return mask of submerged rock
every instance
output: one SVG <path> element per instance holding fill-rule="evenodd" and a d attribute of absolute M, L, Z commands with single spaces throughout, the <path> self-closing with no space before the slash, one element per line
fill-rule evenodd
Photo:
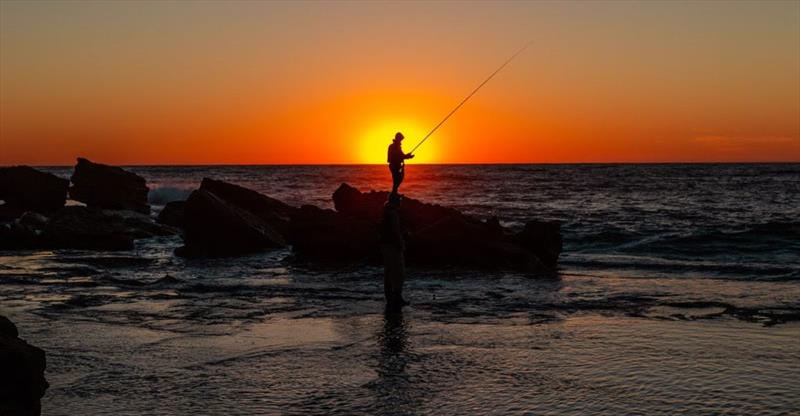
<path fill-rule="evenodd" d="M 83 158 L 79 158 L 71 179 L 73 185 L 69 190 L 69 194 L 72 199 L 82 202 L 91 207 L 119 210 L 129 210 L 147 214 L 151 211 L 148 202 L 148 189 L 145 179 L 138 175 L 118 167 L 95 163 Z"/>
<path fill-rule="evenodd" d="M 0 225 L 0 249 L 74 249 L 97 250 L 125 250 L 134 248 L 134 239 L 173 235 L 179 231 L 175 228 L 154 223 L 149 216 L 131 211 L 102 210 L 79 206 L 68 206 L 52 214 L 50 218 L 34 213 L 26 213 L 14 222 Z"/>
<path fill-rule="evenodd" d="M 186 202 L 184 209 L 184 246 L 177 249 L 175 254 L 185 257 L 221 257 L 253 252 L 284 246 L 286 243 L 283 237 L 270 226 L 266 221 L 246 210 L 240 208 L 205 189 L 200 189 L 193 192 Z"/>
<path fill-rule="evenodd" d="M 19 338 L 16 326 L 4 316 L 0 316 L 0 370 L 0 415 L 7 416 L 33 416 L 41 414 L 41 405 L 40 401 L 49 385 L 44 376 L 46 365 L 46 359 L 44 351 Z"/>
<path fill-rule="evenodd" d="M 71 206 L 63 209 L 51 218 L 42 231 L 40 246 L 48 248 L 99 250 L 125 250 L 134 248 L 134 239 L 171 235 L 177 233 L 175 229 L 154 223 L 149 216 L 130 211 L 100 210 L 77 206 Z"/>
<path fill-rule="evenodd" d="M 1 210 L 5 218 L 13 218 L 27 211 L 32 211 L 42 213 L 49 213 L 64 207 L 66 199 L 69 181 L 51 174 L 26 166 L 0 167 L 0 200 L 6 201 Z"/>

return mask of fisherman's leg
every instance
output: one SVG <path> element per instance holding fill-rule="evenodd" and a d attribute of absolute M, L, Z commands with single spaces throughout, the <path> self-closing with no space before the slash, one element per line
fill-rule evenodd
<path fill-rule="evenodd" d="M 403 180 L 400 176 L 400 171 L 396 170 L 390 168 L 390 172 L 391 170 L 393 184 L 392 191 L 393 194 L 397 194 L 400 183 Z"/>

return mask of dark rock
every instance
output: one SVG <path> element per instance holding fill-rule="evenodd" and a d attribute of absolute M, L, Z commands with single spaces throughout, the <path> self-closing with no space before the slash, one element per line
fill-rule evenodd
<path fill-rule="evenodd" d="M 379 243 L 377 226 L 374 222 L 344 215 L 338 212 L 309 205 L 305 205 L 292 213 L 289 240 L 295 253 L 305 259 L 329 261 L 368 260 L 375 260 L 379 258 Z"/>
<path fill-rule="evenodd" d="M 259 251 L 284 246 L 285 242 L 283 237 L 261 218 L 224 200 L 215 194 L 205 189 L 200 189 L 193 192 L 186 202 L 184 209 L 184 246 L 176 250 L 177 255 L 187 257 L 213 257 L 228 256 Z"/>
<path fill-rule="evenodd" d="M 546 265 L 552 268 L 556 268 L 558 258 L 562 250 L 563 244 L 560 229 L 560 224 L 556 222 L 547 222 L 534 220 L 526 223 L 525 228 L 520 232 L 514 236 L 514 241 L 523 247 L 535 254 Z"/>
<path fill-rule="evenodd" d="M 442 219 L 410 235 L 407 242 L 407 256 L 409 263 L 432 265 L 448 265 L 486 269 L 514 269 L 534 272 L 545 270 L 540 260 L 532 253 L 508 240 L 502 233 L 498 234 L 494 228 L 483 223 L 467 221 L 461 216 L 450 216 Z"/>
<path fill-rule="evenodd" d="M 0 315 L 0 337 L 10 337 L 14 338 L 18 337 L 18 330 L 15 324 L 10 320 L 6 317 Z"/>
<path fill-rule="evenodd" d="M 49 173 L 43 172 L 27 166 L 0 167 L 0 200 L 6 201 L 2 207 L 3 217 L 8 218 L 21 214 L 26 211 L 33 211 L 43 213 L 49 213 L 57 210 L 64 206 L 66 199 L 69 181 Z"/>
<path fill-rule="evenodd" d="M 361 192 L 357 189 L 343 182 L 333 195 L 333 199 L 336 211 L 344 214 L 369 220 L 379 222 L 382 214 L 383 206 L 389 197 L 389 192 L 379 191 Z M 420 228 L 428 226 L 448 217 L 458 217 L 467 222 L 480 223 L 479 220 L 469 217 L 454 209 L 434 204 L 429 204 L 407 197 L 402 200 L 400 208 L 401 216 L 404 222 L 404 226 L 412 232 Z"/>
<path fill-rule="evenodd" d="M 17 221 L 19 224 L 25 227 L 36 229 L 41 229 L 49 222 L 49 218 L 41 214 L 34 212 L 25 212 Z"/>
<path fill-rule="evenodd" d="M 290 206 L 276 199 L 264 195 L 255 191 L 233 184 L 208 178 L 204 178 L 201 183 L 200 189 L 210 192 L 226 202 L 250 213 L 262 219 L 269 225 L 280 233 L 284 235 L 288 232 L 290 217 L 296 208 Z"/>
<path fill-rule="evenodd" d="M 184 212 L 186 201 L 174 201 L 166 204 L 159 214 L 156 221 L 158 223 L 180 228 L 184 228 Z"/>
<path fill-rule="evenodd" d="M 562 247 L 559 224 L 536 221 L 530 221 L 524 230 L 515 235 L 500 225 L 498 218 L 491 218 L 485 221 L 466 215 L 455 209 L 427 203 L 405 197 L 400 206 L 401 221 L 409 234 L 406 239 L 406 257 L 409 264 L 438 265 L 448 265 L 483 268 L 504 268 L 538 272 L 554 271 Z M 352 219 L 357 219 L 377 225 L 382 214 L 383 205 L 389 196 L 388 192 L 363 192 L 343 183 L 332 196 L 337 211 Z M 347 239 L 347 234 L 341 234 L 340 239 Z"/>
<path fill-rule="evenodd" d="M 70 197 L 75 200 L 83 202 L 88 206 L 116 210 L 128 210 L 149 214 L 148 195 L 149 190 L 144 178 L 118 167 L 95 163 L 83 158 L 79 158 L 71 179 L 73 185 L 69 190 Z"/>
<path fill-rule="evenodd" d="M 55 213 L 43 228 L 39 245 L 44 248 L 65 249 L 110 250 L 125 250 L 133 248 L 135 239 L 156 237 L 177 234 L 177 229 L 154 223 L 149 216 L 137 212 L 127 211 L 101 210 L 78 206 L 69 206 Z"/>
<path fill-rule="evenodd" d="M 37 248 L 40 244 L 40 231 L 21 224 L 17 221 L 9 223 L 0 223 L 0 250 L 21 250 Z"/>
<path fill-rule="evenodd" d="M 18 337 L 18 332 L 15 325 L 5 317 L 0 316 L 0 370 L 0 415 L 7 416 L 31 416 L 40 415 L 41 411 L 40 401 L 49 385 L 44 376 L 46 365 L 45 351 L 31 345 Z"/>

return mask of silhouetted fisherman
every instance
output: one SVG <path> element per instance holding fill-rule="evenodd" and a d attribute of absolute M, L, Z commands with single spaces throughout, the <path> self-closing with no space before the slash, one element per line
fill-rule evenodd
<path fill-rule="evenodd" d="M 392 144 L 388 148 L 387 162 L 389 163 L 389 168 L 391 172 L 393 181 L 392 194 L 397 194 L 400 185 L 404 178 L 404 162 L 406 159 L 410 159 L 414 157 L 412 153 L 406 154 L 402 151 L 401 143 L 404 138 L 401 132 L 396 133 L 396 134 Z"/>
<path fill-rule="evenodd" d="M 402 297 L 403 284 L 405 279 L 405 268 L 404 255 L 405 245 L 399 211 L 401 197 L 395 193 L 390 195 L 384 206 L 380 227 L 380 242 L 384 265 L 384 289 L 386 301 L 386 310 L 390 312 L 399 311 L 403 306 L 409 304 Z"/>

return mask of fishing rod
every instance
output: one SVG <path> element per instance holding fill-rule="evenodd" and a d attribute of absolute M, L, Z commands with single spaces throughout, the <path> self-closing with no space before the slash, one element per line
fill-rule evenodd
<path fill-rule="evenodd" d="M 509 58 L 496 70 L 480 84 L 468 95 L 440 122 L 408 153 L 413 153 L 418 148 L 443 124 L 470 98 L 482 87 L 506 66 L 517 56 L 530 46 L 534 42 L 529 42 L 520 49 Z"/>

